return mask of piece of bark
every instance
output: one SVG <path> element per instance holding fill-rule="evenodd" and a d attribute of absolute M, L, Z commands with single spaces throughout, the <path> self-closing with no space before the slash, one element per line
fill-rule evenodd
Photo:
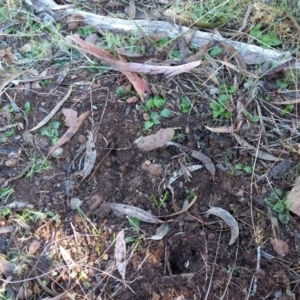
<path fill-rule="evenodd" d="M 120 33 L 141 34 L 141 29 L 146 35 L 150 36 L 154 34 L 164 34 L 170 38 L 174 38 L 184 34 L 190 30 L 188 27 L 175 25 L 168 22 L 147 20 L 136 20 L 133 22 L 130 20 L 126 20 L 99 15 L 73 9 L 69 9 L 66 11 L 70 14 L 76 14 L 83 17 L 85 23 L 98 29 L 105 32 L 106 30 Z M 281 64 L 287 61 L 291 58 L 291 52 L 282 52 L 270 49 L 264 49 L 258 46 L 239 42 L 220 37 L 218 35 L 198 30 L 191 40 L 191 45 L 192 45 L 198 48 L 203 47 L 208 41 L 216 41 L 225 43 L 235 48 L 244 60 L 245 64 L 258 64 L 264 62 L 271 62 L 277 64 Z M 300 64 L 299 62 L 295 64 L 295 68 L 300 69 Z"/>

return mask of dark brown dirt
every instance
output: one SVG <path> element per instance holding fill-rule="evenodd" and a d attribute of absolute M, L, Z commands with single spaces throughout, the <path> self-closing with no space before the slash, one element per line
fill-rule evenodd
<path fill-rule="evenodd" d="M 298 216 L 294 216 L 286 227 L 280 223 L 276 226 L 276 215 L 269 211 L 263 200 L 272 192 L 265 182 L 252 180 L 251 175 L 233 168 L 239 161 L 248 166 L 253 164 L 253 157 L 239 146 L 230 134 L 216 134 L 206 130 L 205 125 L 217 127 L 224 124 L 213 120 L 208 99 L 191 90 L 193 77 L 185 73 L 169 81 L 162 77 L 148 76 L 147 81 L 157 86 L 168 99 L 167 105 L 174 113 L 170 119 L 162 120 L 161 125 L 153 127 L 152 134 L 161 128 L 176 127 L 177 142 L 193 150 L 198 150 L 212 159 L 217 168 L 214 178 L 204 167 L 192 173 L 189 180 L 181 176 L 173 185 L 176 206 L 181 207 L 192 191 L 197 195 L 197 200 L 188 213 L 174 217 L 167 234 L 160 242 L 146 239 L 155 233 L 158 225 L 141 223 L 139 233 L 129 224 L 128 219 L 113 214 L 105 204 L 115 202 L 135 206 L 159 216 L 175 213 L 170 194 L 160 209 L 154 204 L 151 194 L 158 199 L 165 193 L 163 180 L 176 170 L 180 170 L 182 161 L 187 166 L 200 163 L 172 146 L 146 153 L 139 151 L 133 143 L 139 136 L 148 134 L 143 128 L 143 108 L 128 103 L 116 96 L 116 88 L 121 84 L 128 84 L 125 77 L 117 72 L 110 72 L 99 77 L 92 89 L 76 86 L 63 107 L 77 110 L 78 116 L 92 108 L 92 115 L 69 142 L 63 146 L 63 154 L 58 158 L 49 158 L 52 168 L 28 178 L 24 176 L 9 182 L 8 186 L 13 188 L 14 192 L 3 206 L 18 200 L 33 206 L 33 210 L 48 214 L 45 219 L 32 219 L 25 224 L 21 222 L 20 216 L 25 218 L 26 209 L 13 209 L 10 215 L 0 217 L 0 226 L 14 225 L 16 231 L 0 235 L 0 251 L 6 259 L 23 268 L 9 278 L 0 268 L 4 280 L 22 281 L 8 285 L 8 290 L 16 299 L 21 287 L 32 294 L 21 293 L 24 299 L 45 299 L 67 291 L 74 294 L 74 299 L 163 299 L 300 299 L 297 235 L 300 229 Z M 53 84 L 38 90 L 19 91 L 12 86 L 7 92 L 21 108 L 28 100 L 34 109 L 28 114 L 28 120 L 20 120 L 25 126 L 0 145 L 0 177 L 1 183 L 18 175 L 32 160 L 47 156 L 50 145 L 49 139 L 34 131 L 31 136 L 28 131 L 47 115 L 63 97 L 76 76 L 76 80 L 92 81 L 94 74 L 87 72 L 72 72 L 58 88 Z M 132 253 L 128 263 L 125 284 L 121 279 L 114 262 L 114 236 L 123 228 L 126 238 L 133 238 L 127 244 L 128 257 Z M 97 156 L 93 174 L 84 180 L 77 174 L 82 168 L 88 130 L 95 135 Z M 231 213 L 238 222 L 240 234 L 236 243 L 229 246 L 230 230 L 219 218 L 212 216 L 206 217 L 205 212 L 212 206 L 221 207 Z M 275 237 L 288 243 L 289 250 L 286 256 L 280 258 L 273 248 L 270 240 Z M 189 114 L 181 114 L 179 100 L 188 93 L 196 108 Z M 152 175 L 141 168 L 145 160 L 160 165 L 166 172 L 158 176 Z M 6 149 L 20 151 L 16 167 L 6 167 L 7 155 Z M 292 186 L 280 176 L 272 178 L 274 186 L 286 191 Z M 76 264 L 75 269 L 69 270 L 59 246 L 67 250 Z M 70 209 L 70 200 L 73 196 L 81 199 L 83 203 L 80 211 Z M 258 160 L 257 173 L 262 174 L 273 165 Z M 53 119 L 61 122 L 59 137 L 65 132 L 62 115 L 58 112 Z M 287 153 L 286 157 L 296 165 L 298 158 Z M 8 104 L 8 98 L 3 97 L 0 108 Z M 249 135 L 257 137 L 257 126 Z M 38 242 L 36 253 L 29 250 Z M 293 177 L 295 169 L 286 178 Z M 184 91 L 178 93 L 178 85 Z M 61 299 L 72 299 L 66 295 Z M 258 253 L 260 248 L 265 254 Z"/>

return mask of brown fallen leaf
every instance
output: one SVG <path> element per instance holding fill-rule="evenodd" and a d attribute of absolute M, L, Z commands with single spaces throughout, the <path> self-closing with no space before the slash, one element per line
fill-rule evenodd
<path fill-rule="evenodd" d="M 232 133 L 232 134 L 238 143 L 239 144 L 243 147 L 248 150 L 249 153 L 253 156 L 263 160 L 274 161 L 279 161 L 283 159 L 274 156 L 266 152 L 259 150 L 258 150 L 253 146 L 243 139 L 238 135 L 234 133 Z"/>
<path fill-rule="evenodd" d="M 82 47 L 78 47 L 74 45 L 72 46 L 78 50 L 86 52 L 109 64 L 113 67 L 121 71 L 126 71 L 139 73 L 146 74 L 153 74 L 151 75 L 162 74 L 168 77 L 172 77 L 179 74 L 190 71 L 192 69 L 200 65 L 202 61 L 197 61 L 177 66 L 158 66 L 150 65 L 135 63 L 122 62 L 117 60 L 110 54 L 106 52 L 100 48 L 81 39 L 75 35 L 71 35 L 73 36 L 68 36 L 68 38 L 78 43 Z"/>
<path fill-rule="evenodd" d="M 140 97 L 142 101 L 144 100 L 145 96 L 152 94 L 150 88 L 144 78 L 141 78 L 135 73 L 127 71 L 121 71 L 128 79 L 129 80 Z M 119 60 L 122 62 L 126 63 L 126 60 L 119 54 L 118 53 Z"/>
<path fill-rule="evenodd" d="M 116 236 L 115 249 L 115 254 L 116 264 L 118 271 L 121 276 L 123 280 L 125 280 L 125 276 L 127 264 L 128 263 L 126 259 L 126 243 L 124 237 L 124 230 L 122 230 L 118 232 Z"/>
<path fill-rule="evenodd" d="M 271 243 L 273 247 L 273 249 L 278 255 L 282 257 L 289 253 L 289 247 L 287 243 L 286 242 L 276 238 L 272 238 L 271 241 Z"/>
<path fill-rule="evenodd" d="M 288 196 L 286 201 L 289 207 L 290 212 L 291 211 L 300 217 L 300 175 Z"/>
<path fill-rule="evenodd" d="M 90 110 L 77 117 L 77 112 L 71 109 L 64 108 L 62 111 L 65 117 L 65 125 L 69 128 L 54 146 L 49 149 L 48 156 L 55 150 L 63 145 L 71 139 L 79 129 L 82 124 L 87 117 L 91 114 Z"/>
<path fill-rule="evenodd" d="M 210 172 L 213 177 L 215 176 L 215 174 L 216 170 L 214 165 L 210 158 L 199 151 L 189 149 L 189 148 L 177 143 L 173 142 L 166 142 L 166 145 L 169 146 L 174 146 L 185 152 L 189 155 L 199 160 L 204 164 L 206 169 Z"/>
<path fill-rule="evenodd" d="M 176 131 L 172 128 L 168 128 L 164 129 L 160 129 L 157 133 L 149 135 L 148 136 L 139 138 L 133 142 L 137 145 L 137 148 L 141 150 L 146 152 L 154 150 L 160 148 L 165 147 L 166 143 L 171 141 Z"/>

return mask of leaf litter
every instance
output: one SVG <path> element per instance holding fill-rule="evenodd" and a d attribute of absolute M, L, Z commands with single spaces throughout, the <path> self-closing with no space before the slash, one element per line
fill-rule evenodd
<path fill-rule="evenodd" d="M 153 211 L 153 204 L 146 202 L 150 199 L 141 199 L 141 198 L 137 198 L 137 194 L 139 197 L 144 197 L 146 195 L 143 195 L 154 189 L 156 184 L 160 179 L 158 175 L 156 179 L 149 173 L 147 174 L 148 177 L 141 176 L 141 180 L 144 180 L 142 189 L 141 186 L 134 186 L 138 182 L 134 181 L 137 177 L 139 177 L 141 174 L 139 174 L 139 169 L 137 168 L 133 161 L 135 160 L 140 161 L 141 156 L 143 158 L 143 161 L 151 161 L 152 164 L 156 164 L 158 163 L 164 167 L 163 161 L 161 161 L 161 155 L 162 153 L 167 156 L 169 153 L 166 152 L 170 152 L 174 151 L 173 149 L 162 150 L 164 148 L 164 144 L 161 147 L 158 147 L 152 150 L 160 150 L 154 153 L 140 153 L 144 151 L 140 151 L 137 156 L 135 150 L 129 147 L 127 150 L 132 151 L 131 155 L 134 157 L 131 161 L 121 160 L 120 157 L 122 158 L 122 154 L 120 154 L 120 151 L 125 151 L 120 149 L 125 149 L 126 147 L 123 147 L 125 140 L 117 138 L 114 131 L 114 126 L 119 129 L 122 128 L 122 135 L 125 133 L 127 126 L 132 129 L 130 123 L 121 123 L 123 125 L 110 123 L 113 124 L 114 126 L 110 126 L 110 131 L 107 131 L 105 126 L 108 124 L 107 122 L 103 127 L 101 126 L 101 134 L 99 135 L 99 140 L 95 143 L 95 147 L 97 147 L 97 151 L 103 157 L 103 152 L 102 151 L 103 148 L 105 151 L 109 146 L 111 149 L 107 152 L 109 154 L 108 157 L 104 156 L 103 158 L 103 166 L 102 166 L 102 159 L 99 165 L 101 165 L 98 171 L 93 173 L 93 179 L 95 184 L 93 187 L 89 182 L 84 181 L 84 184 L 78 186 L 77 192 L 75 190 L 71 193 L 75 192 L 81 194 L 79 196 L 84 196 L 81 198 L 86 197 L 85 200 L 89 198 L 91 193 L 96 192 L 98 188 L 103 193 L 104 201 L 110 201 L 113 197 L 115 202 L 115 198 L 123 197 L 122 185 L 116 184 L 116 181 L 111 180 L 109 178 L 113 177 L 116 173 L 120 178 L 117 179 L 122 179 L 117 182 L 121 181 L 122 183 L 127 183 L 123 185 L 129 186 L 128 189 L 130 189 L 130 193 L 126 195 L 127 197 L 122 198 L 124 199 L 124 203 L 133 203 L 150 211 Z M 227 178 L 228 177 L 226 173 L 219 173 L 219 171 L 216 172 L 212 165 L 210 164 L 212 161 L 205 161 L 205 158 L 200 155 L 199 157 L 198 153 L 194 153 L 190 151 L 194 151 L 190 149 L 195 149 L 195 144 L 191 144 L 192 146 L 189 145 L 190 153 L 195 155 L 191 155 L 193 157 L 201 161 L 208 166 L 210 172 L 217 181 L 218 185 L 214 186 L 207 184 L 209 180 L 211 180 L 211 176 L 208 181 L 207 176 L 203 176 L 202 172 L 197 172 L 196 179 L 191 182 L 187 182 L 189 185 L 185 186 L 185 182 L 183 186 L 181 181 L 178 185 L 181 186 L 181 190 L 179 190 L 178 196 L 175 197 L 181 200 L 181 196 L 188 192 L 188 190 L 191 186 L 192 183 L 194 184 L 195 180 L 199 180 L 199 184 L 201 185 L 198 187 L 199 191 L 197 190 L 199 201 L 196 202 L 196 199 L 194 198 L 191 203 L 192 206 L 195 202 L 197 205 L 195 205 L 195 208 L 198 209 L 200 207 L 201 210 L 203 209 L 202 205 L 207 205 L 207 199 L 213 198 L 213 201 L 219 202 L 220 192 L 227 193 L 229 191 L 224 189 L 223 183 L 223 177 Z M 171 258 L 172 261 L 169 262 L 172 264 L 172 268 L 177 268 L 178 272 L 182 274 L 177 276 L 181 276 L 186 273 L 186 270 L 194 266 L 193 260 L 201 257 L 200 253 L 205 253 L 205 250 L 207 254 L 207 248 L 203 247 L 203 245 L 199 243 L 198 238 L 202 242 L 202 237 L 206 241 L 206 237 L 208 237 L 208 243 L 210 240 L 214 240 L 210 235 L 207 236 L 206 234 L 209 232 L 205 231 L 201 232 L 201 234 L 195 239 L 196 235 L 194 234 L 196 231 L 198 233 L 200 230 L 189 231 L 190 227 L 185 221 L 177 225 L 182 226 L 182 224 L 187 238 L 184 238 L 184 247 L 180 249 L 179 247 L 177 253 L 180 256 L 181 253 L 183 253 L 183 257 L 179 257 L 178 260 Z M 48 202 L 50 208 L 52 204 L 52 201 L 58 210 L 60 207 L 61 211 L 65 211 L 65 207 L 69 208 L 66 205 L 64 197 L 57 197 L 55 191 L 51 190 L 51 197 L 45 197 L 48 192 L 48 189 L 46 191 L 41 187 L 39 188 L 39 197 L 36 198 L 40 198 L 40 201 L 45 201 Z M 243 253 L 243 247 L 239 249 L 239 254 L 236 259 L 237 260 L 237 268 L 233 272 L 230 269 L 229 274 L 237 274 L 235 272 L 241 272 L 241 277 L 243 277 L 244 283 L 239 282 L 239 276 L 232 276 L 228 282 L 225 292 L 232 292 L 232 284 L 237 286 L 242 286 L 247 281 L 248 278 L 243 271 L 244 269 L 241 268 L 239 269 L 238 266 L 241 264 L 241 254 Z M 208 119 L 204 117 L 204 120 L 198 118 L 196 123 L 198 127 L 197 131 L 193 130 L 192 134 L 188 133 L 186 139 L 182 139 L 184 141 L 179 143 L 185 143 L 186 139 L 190 142 L 192 141 L 192 135 L 197 143 L 199 148 L 199 143 L 202 148 L 203 135 L 202 129 L 204 124 L 212 124 L 208 122 L 205 123 Z M 161 264 L 161 259 L 160 253 L 158 253 L 161 244 L 165 244 L 166 241 L 163 239 L 167 231 L 166 228 L 169 227 L 169 223 L 155 223 L 161 225 L 157 230 L 156 234 L 153 237 L 155 237 L 154 239 L 161 242 L 155 242 L 155 247 L 153 247 L 158 254 L 155 259 L 158 258 Z M 230 68 L 231 70 L 226 69 L 230 72 L 236 72 L 242 75 L 251 76 L 251 71 L 245 70 L 244 66 L 242 66 L 242 61 L 237 60 L 238 67 L 226 61 L 224 64 L 221 62 L 215 64 L 218 69 L 220 64 L 223 65 L 224 70 L 226 67 Z M 126 107 L 126 119 L 135 124 L 137 128 L 139 125 L 138 115 L 137 118 L 133 119 L 130 118 L 132 111 Z M 213 157 L 213 161 L 221 161 L 224 157 L 217 156 L 220 155 L 220 151 L 215 151 L 215 149 L 208 149 L 208 154 L 211 150 L 214 153 L 208 156 Z M 153 276 L 154 285 L 160 289 L 162 283 L 159 281 L 164 280 L 164 278 L 157 276 Z M 217 282 L 219 278 L 222 278 L 222 274 L 221 271 L 224 271 L 221 265 L 216 266 L 216 269 L 221 275 L 218 278 L 211 278 L 214 279 L 217 285 L 223 287 L 222 283 Z M 76 152 L 78 148 L 77 141 L 75 139 L 69 140 L 72 150 L 75 149 Z M 136 283 L 133 283 L 133 285 L 136 284 L 136 288 L 140 289 L 145 282 L 141 281 L 139 277 L 136 278 Z M 189 122 L 192 119 L 193 120 L 194 118 L 193 112 L 189 116 L 188 115 L 185 121 L 187 127 L 191 125 Z M 175 216 L 177 213 L 185 213 L 188 206 L 186 200 L 184 200 L 183 210 L 175 212 Z M 280 281 L 280 277 L 276 277 L 278 280 L 277 285 L 275 284 L 270 288 L 271 290 L 276 289 L 277 285 L 285 286 L 285 284 Z M 223 77 L 219 76 L 223 73 L 220 72 L 217 74 L 218 78 L 215 77 L 216 80 L 211 84 L 217 84 L 218 85 Z M 180 93 L 178 95 L 175 93 L 179 92 L 174 89 L 174 86 L 170 85 L 172 88 L 170 88 L 170 95 L 172 97 L 171 92 L 177 95 L 173 96 L 177 98 L 180 95 Z M 94 154 L 94 142 L 96 142 L 96 137 L 93 138 L 90 147 L 92 155 Z M 136 135 L 126 136 L 124 135 L 124 138 L 129 139 L 125 141 L 129 144 L 134 138 Z M 119 110 L 118 104 L 114 104 L 114 110 L 110 110 L 110 113 L 118 111 L 119 114 L 123 113 Z M 193 288 L 193 282 L 189 285 L 189 291 L 194 294 L 197 293 Z M 149 295 L 143 294 L 143 297 L 146 297 L 154 298 L 154 291 L 149 292 Z M 107 291 L 110 289 L 110 286 L 113 286 L 112 282 L 109 283 L 105 283 L 105 290 Z M 113 226 L 117 226 L 117 227 L 112 227 L 112 230 L 117 229 L 117 231 L 120 230 L 120 226 L 124 224 L 115 224 Z M 124 299 L 130 299 L 130 297 L 126 294 L 127 291 L 122 290 Z M 185 267 L 181 269 L 178 261 L 182 261 L 185 262 Z M 240 183 L 240 181 L 235 180 L 235 183 L 233 179 L 231 183 L 231 189 L 233 187 L 235 188 L 235 185 L 236 182 Z M 189 255 L 187 256 L 189 250 L 192 250 L 195 254 L 193 255 L 193 260 L 190 259 L 192 256 Z M 113 181 L 113 193 L 110 192 L 110 190 L 106 191 Z M 199 278 L 195 277 L 195 281 L 201 280 L 199 278 L 205 277 L 205 274 L 199 274 Z M 269 265 L 267 266 L 265 264 L 264 269 L 269 272 L 272 266 Z M 239 201 L 248 201 L 244 199 L 238 199 L 239 201 L 234 201 L 235 205 L 239 206 Z M 245 215 L 243 217 L 247 217 L 246 213 L 248 206 L 243 206 L 243 213 L 245 212 Z M 114 294 L 118 288 L 110 293 L 107 293 L 108 297 L 112 297 L 112 295 L 116 295 Z M 182 284 L 176 285 L 176 288 L 184 289 L 185 286 Z M 209 253 L 206 258 L 208 263 L 210 262 L 211 257 Z M 107 220 L 104 221 L 107 222 L 108 227 L 111 220 L 108 215 Z M 176 236 L 181 236 L 181 232 L 176 232 L 174 240 L 176 240 Z M 89 242 L 92 241 L 93 242 L 94 237 L 86 237 Z M 121 275 L 123 279 L 125 279 L 125 274 L 124 269 L 121 270 L 120 274 L 123 273 L 124 277 Z M 113 100 L 113 89 L 110 91 L 111 100 Z M 68 156 L 68 153 L 66 158 L 66 162 L 68 162 L 68 159 L 72 159 L 72 156 Z M 55 86 L 50 90 L 53 91 L 53 89 L 60 88 L 56 83 Z M 165 173 L 169 176 L 172 174 L 170 170 L 165 170 L 168 171 Z M 232 54 L 228 51 L 230 56 L 232 56 L 236 51 L 234 47 Z M 90 173 L 89 169 L 94 167 L 83 168 L 88 171 L 83 172 Z M 82 228 L 81 225 L 76 228 L 76 231 L 80 231 Z M 247 233 L 242 237 L 245 237 L 245 242 L 249 242 L 247 238 Z M 104 269 L 106 270 L 106 262 L 104 261 L 100 263 L 104 265 Z M 251 220 L 248 219 L 245 221 L 245 224 L 250 224 Z M 84 111 L 89 106 L 83 103 Z M 194 42 L 197 37 L 196 31 L 192 39 L 194 38 Z M 54 177 L 57 178 L 57 181 L 60 182 L 60 177 L 57 177 L 55 173 Z M 199 288 L 201 291 L 198 291 L 198 293 L 203 292 L 201 284 Z M 48 181 L 48 179 L 43 176 L 42 181 Z M 22 183 L 22 179 L 15 183 L 19 186 L 19 183 Z M 96 247 L 103 244 L 102 243 L 97 244 L 93 248 L 98 249 Z M 180 91 L 184 84 L 182 86 L 180 81 L 180 85 L 178 85 Z M 141 94 L 140 98 L 143 96 L 146 97 L 147 93 Z M 136 252 L 139 259 L 141 259 L 140 253 Z M 222 198 L 223 201 L 228 204 L 228 200 Z M 256 148 L 248 151 L 252 151 L 257 153 Z M 120 170 L 115 167 L 116 164 L 120 166 Z M 93 112 L 97 118 L 97 111 L 96 110 Z M 235 130 L 228 130 L 228 133 L 232 133 L 232 131 L 235 132 Z M 283 230 L 280 226 L 277 227 L 277 230 Z M 282 65 L 277 69 L 280 71 L 282 67 L 285 67 Z M 172 140 L 179 137 L 173 135 Z M 151 179 L 151 183 L 149 183 L 147 187 L 148 179 Z M 227 297 L 232 298 L 232 294 L 228 294 Z M 250 61 L 246 58 L 245 62 L 247 64 Z M 142 268 L 143 263 L 141 263 L 141 266 L 138 266 L 138 269 Z M 236 74 L 234 78 L 238 78 L 238 81 L 241 76 L 238 77 Z M 68 201 L 73 195 L 68 195 Z M 232 101 L 236 102 L 236 98 L 233 97 Z M 167 124 L 168 126 L 174 126 L 173 122 L 172 125 L 170 125 L 170 122 Z M 38 183 L 38 180 L 31 186 L 34 188 L 35 183 Z M 234 128 L 234 126 L 227 126 L 227 128 Z M 134 168 L 136 168 L 136 173 L 132 172 Z M 87 128 L 84 128 L 86 134 L 88 131 Z M 139 75 L 139 78 L 145 79 L 146 77 L 142 77 Z M 60 193 L 64 193 L 63 189 L 59 191 Z M 14 178 L 15 173 L 12 174 L 12 177 L 9 178 Z M 279 182 L 280 178 L 272 178 L 274 180 L 278 179 Z M 94 278 L 91 272 L 91 277 L 93 281 Z M 112 147 L 110 145 L 118 145 L 116 147 Z M 167 203 L 168 210 L 170 206 L 169 203 Z M 195 105 L 195 109 L 198 109 L 197 104 Z M 84 184 L 87 184 L 87 188 L 85 189 Z M 184 77 L 181 77 L 180 80 L 184 80 Z M 11 82 L 13 84 L 18 83 L 13 81 Z M 177 292 L 174 290 L 174 294 L 172 296 L 175 297 L 175 292 Z M 246 118 L 243 118 L 242 122 L 246 120 Z M 147 133 L 143 132 L 143 135 L 147 135 Z M 110 177 L 108 176 L 108 173 L 111 172 Z M 249 236 L 251 235 L 251 229 L 249 228 L 250 233 Z M 101 283 L 104 283 L 104 279 L 103 282 L 101 277 Z M 79 94 L 77 90 L 75 95 Z M 235 121 L 235 115 L 232 119 Z M 65 286 L 63 286 L 64 289 L 68 289 Z M 156 85 L 159 90 L 160 86 Z M 3 94 L 4 99 L 5 95 L 8 98 L 7 95 Z M 24 195 L 24 198 L 27 199 L 26 195 Z M 134 1 L 130 1 L 131 5 Z M 211 70 L 211 74 L 215 71 Z M 172 80 L 177 80 L 177 78 L 174 78 Z M 49 109 L 49 105 L 47 105 L 47 109 Z M 126 210 L 122 212 L 126 214 Z M 175 28 L 177 25 L 172 25 Z M 183 91 L 186 92 L 186 90 L 183 88 Z M 23 103 L 18 103 L 19 106 Z M 174 215 L 174 214 L 169 215 L 169 217 Z M 124 262 L 126 259 L 126 255 L 125 255 Z M 206 277 L 211 274 L 206 274 Z M 258 287 L 263 287 L 259 284 Z M 20 128 L 19 131 L 24 130 Z M 268 222 L 266 217 L 266 224 Z M 268 243 L 264 241 L 265 245 Z M 199 268 L 199 261 L 197 263 Z M 182 289 L 180 292 L 184 293 Z M 262 297 L 266 295 L 259 295 Z M 194 81 L 190 78 L 191 82 Z M 91 167 L 94 163 L 90 164 Z M 56 228 L 55 231 L 60 229 Z M 136 4 L 138 8 L 138 2 Z M 99 106 L 102 106 L 102 102 Z M 223 122 L 220 122 L 220 126 Z M 138 135 L 142 134 L 138 132 Z M 98 143 L 100 139 L 101 143 Z M 229 160 L 229 163 L 233 162 Z M 238 177 L 244 177 L 239 175 Z M 161 267 L 158 264 L 157 267 Z M 245 266 L 245 269 L 249 266 Z M 197 274 L 192 272 L 191 274 Z M 24 156 L 21 157 L 23 160 Z M 114 167 L 111 168 L 112 164 Z M 87 292 L 84 290 L 83 293 Z M 202 56 L 200 56 L 199 61 Z M 176 110 L 175 105 L 174 110 Z M 112 116 L 117 116 L 112 114 Z M 101 181 L 103 176 L 103 181 Z M 247 186 L 245 184 L 243 187 Z M 230 195 L 233 194 L 229 192 Z M 258 54 L 257 57 L 260 57 Z M 241 57 L 244 59 L 244 56 Z M 183 75 L 187 76 L 188 74 Z M 98 103 L 95 106 L 98 106 Z M 196 125 L 193 126 L 196 128 Z M 104 160 L 107 158 L 107 161 Z M 227 159 L 226 164 L 228 163 Z M 50 175 L 53 176 L 53 173 Z M 57 201 L 57 198 L 60 199 Z M 171 245 L 174 248 L 174 245 Z M 254 259 L 256 258 L 253 255 Z M 147 258 L 144 259 L 147 261 Z M 127 274 L 127 277 L 130 276 Z M 208 57 L 206 53 L 206 57 Z M 201 71 L 199 69 L 197 71 Z M 251 123 L 249 127 L 251 127 Z M 238 129 L 242 129 L 238 127 Z M 179 148 L 181 152 L 181 148 Z M 216 156 L 213 155 L 218 154 Z M 74 159 L 76 164 L 76 160 Z M 34 201 L 34 199 L 30 201 Z M 148 215 L 146 219 L 149 217 Z M 253 246 L 255 244 L 251 244 Z M 276 254 L 281 255 L 279 253 Z M 202 262 L 200 261 L 200 265 Z M 103 273 L 103 275 L 107 275 Z M 165 280 L 167 276 L 165 276 Z M 167 294 L 165 294 L 167 298 Z M 203 188 L 201 187 L 202 184 Z M 100 202 L 103 201 L 102 199 Z M 165 81 L 162 82 L 165 83 Z M 106 83 L 103 84 L 106 85 Z M 44 92 L 44 90 L 41 91 Z M 5 99 L 5 101 L 8 101 Z M 108 104 L 108 107 L 110 104 Z M 133 108 L 133 106 L 130 107 Z M 206 111 L 203 112 L 206 113 Z M 227 124 L 228 122 L 225 122 Z M 179 125 L 182 126 L 182 124 Z M 242 162 L 244 163 L 244 160 Z M 58 171 L 58 169 L 55 170 Z M 146 178 L 147 180 L 144 180 Z M 64 206 L 64 208 L 61 207 Z M 76 224 L 79 225 L 79 223 Z M 240 241 L 242 243 L 242 240 Z M 245 244 L 243 245 L 245 247 Z M 213 291 L 216 292 L 216 290 Z M 246 297 L 246 295 L 243 296 Z"/>

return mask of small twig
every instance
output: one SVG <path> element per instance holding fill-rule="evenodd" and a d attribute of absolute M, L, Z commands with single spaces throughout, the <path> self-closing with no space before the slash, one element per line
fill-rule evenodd
<path fill-rule="evenodd" d="M 244 17 L 242 26 L 237 30 L 240 32 L 244 32 L 242 31 L 246 28 L 248 21 L 249 16 L 252 10 L 253 6 L 251 3 L 250 5 L 249 5 Z"/>
<path fill-rule="evenodd" d="M 213 267 L 210 279 L 209 286 L 208 286 L 206 294 L 204 300 L 207 300 L 211 289 L 213 277 L 215 269 L 218 253 L 219 247 L 220 246 L 221 232 L 220 232 L 217 246 L 216 253 L 213 265 Z"/>

